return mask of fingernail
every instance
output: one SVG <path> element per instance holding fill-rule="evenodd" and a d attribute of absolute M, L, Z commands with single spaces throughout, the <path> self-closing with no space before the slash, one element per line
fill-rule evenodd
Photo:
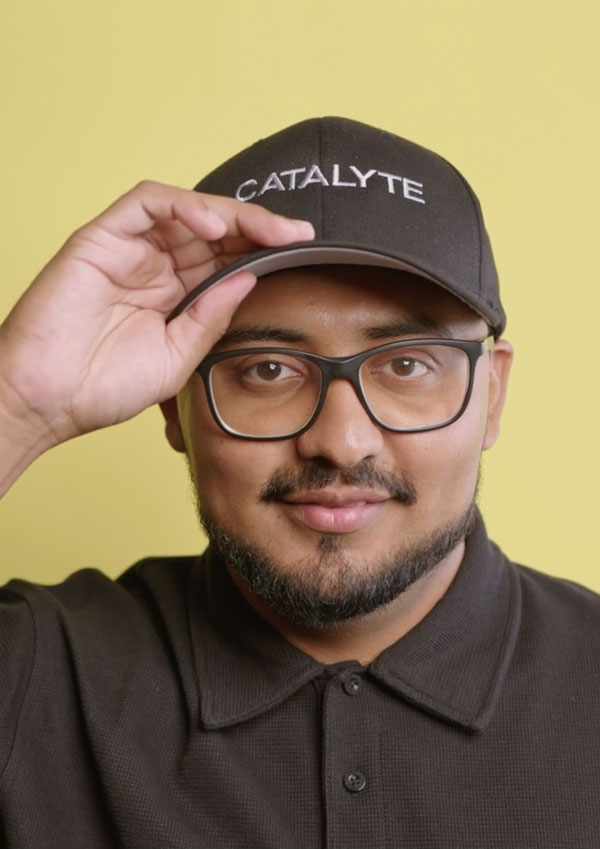
<path fill-rule="evenodd" d="M 221 216 L 215 211 L 208 206 L 205 211 L 205 217 L 211 222 L 216 223 L 223 224 L 223 220 Z"/>
<path fill-rule="evenodd" d="M 305 220 L 295 219 L 291 219 L 302 238 L 310 239 L 314 238 L 315 234 L 314 228 L 311 222 Z"/>

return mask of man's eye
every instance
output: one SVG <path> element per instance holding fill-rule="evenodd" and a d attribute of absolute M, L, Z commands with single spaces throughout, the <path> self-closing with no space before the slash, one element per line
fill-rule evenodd
<path fill-rule="evenodd" d="M 428 369 L 422 362 L 409 357 L 401 356 L 403 357 L 396 357 L 390 360 L 382 366 L 381 371 L 386 374 L 400 377 L 411 378 L 421 377 L 427 373 Z"/>
<path fill-rule="evenodd" d="M 251 366 L 244 370 L 244 374 L 245 378 L 256 381 L 265 382 L 275 382 L 287 378 L 295 376 L 297 372 L 282 363 L 274 361 L 262 361 Z"/>

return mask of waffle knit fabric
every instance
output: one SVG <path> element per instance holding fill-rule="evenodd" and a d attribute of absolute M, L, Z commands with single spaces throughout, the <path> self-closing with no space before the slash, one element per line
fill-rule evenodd
<path fill-rule="evenodd" d="M 585 589 L 512 564 L 489 540 L 479 518 L 459 573 L 446 596 L 420 624 L 367 667 L 351 662 L 325 667 L 287 643 L 246 606 L 214 557 L 146 559 L 112 582 L 94 570 L 81 570 L 60 586 L 46 588 L 13 580 L 0 595 L 0 843 L 12 849 L 217 849 L 356 848 L 365 849 L 591 849 L 600 846 L 600 598 Z"/>

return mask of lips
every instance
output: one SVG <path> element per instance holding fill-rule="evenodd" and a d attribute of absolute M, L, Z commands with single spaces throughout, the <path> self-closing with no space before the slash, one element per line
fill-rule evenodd
<path fill-rule="evenodd" d="M 368 489 L 346 488 L 342 490 L 325 489 L 295 492 L 284 498 L 282 502 L 293 520 L 316 531 L 328 533 L 351 533 L 362 529 L 377 517 L 391 496 Z"/>

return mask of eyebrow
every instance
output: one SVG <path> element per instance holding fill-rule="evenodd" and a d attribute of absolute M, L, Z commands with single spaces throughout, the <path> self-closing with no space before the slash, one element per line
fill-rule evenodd
<path fill-rule="evenodd" d="M 263 342 L 305 343 L 310 341 L 310 335 L 297 330 L 270 325 L 243 325 L 236 328 L 230 329 L 222 336 L 215 347 L 216 350 L 235 344 Z M 449 329 L 426 318 L 421 318 L 409 321 L 397 321 L 364 328 L 361 334 L 363 338 L 370 340 L 416 336 L 452 338 L 452 334 Z"/>
<path fill-rule="evenodd" d="M 227 330 L 220 339 L 216 347 L 218 348 L 233 344 L 241 343 L 275 341 L 293 343 L 300 343 L 309 341 L 309 336 L 299 331 L 279 327 L 270 325 L 247 325 Z"/>
<path fill-rule="evenodd" d="M 439 324 L 426 318 L 421 318 L 410 321 L 405 321 L 391 322 L 387 324 L 368 327 L 363 330 L 362 334 L 365 338 L 375 340 L 380 339 L 413 336 L 452 338 L 453 334 L 448 327 Z"/>

